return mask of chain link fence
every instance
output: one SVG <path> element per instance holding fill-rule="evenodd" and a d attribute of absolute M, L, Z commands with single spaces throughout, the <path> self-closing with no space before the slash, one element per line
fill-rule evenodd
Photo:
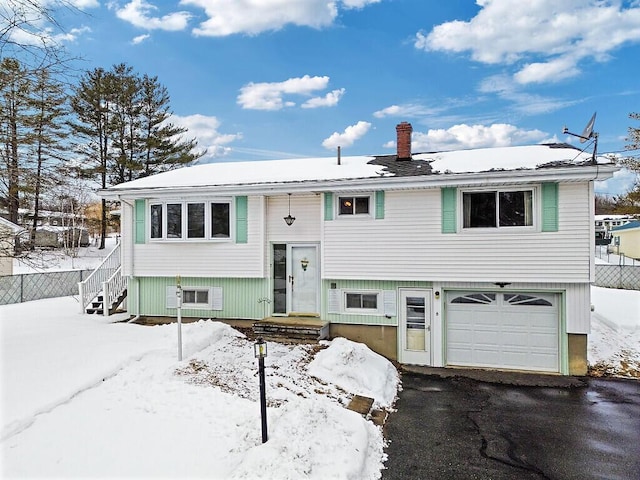
<path fill-rule="evenodd" d="M 601 287 L 635 290 L 640 290 L 640 265 L 595 265 L 595 285 Z"/>
<path fill-rule="evenodd" d="M 78 283 L 88 277 L 93 270 L 75 270 L 69 271 L 21 274 L 8 276 L 0 276 L 0 305 L 4 305 L 48 298 L 60 297 L 74 295 L 78 295 Z"/>

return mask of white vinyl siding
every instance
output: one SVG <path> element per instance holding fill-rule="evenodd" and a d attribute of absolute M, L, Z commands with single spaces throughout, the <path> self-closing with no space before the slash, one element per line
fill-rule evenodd
<path fill-rule="evenodd" d="M 589 209 L 589 188 L 587 182 L 559 184 L 559 232 L 521 231 L 503 231 L 490 235 L 468 231 L 458 234 L 442 234 L 441 191 L 437 189 L 406 191 L 387 191 L 385 197 L 385 219 L 368 222 L 324 222 L 323 260 L 324 264 L 323 277 L 336 279 L 363 278 L 374 280 L 482 281 L 509 282 L 589 282 L 590 257 L 589 252 L 591 243 Z"/>
<path fill-rule="evenodd" d="M 221 242 L 212 241 L 200 242 L 150 242 L 146 244 L 124 245 L 126 254 L 125 258 L 129 260 L 129 265 L 123 274 L 145 277 L 159 276 L 208 277 L 219 278 L 223 277 L 238 278 L 249 278 L 264 277 L 265 256 L 264 241 L 265 237 L 264 214 L 264 197 L 248 197 L 248 243 L 239 244 L 227 241 Z M 128 213 L 123 220 L 123 227 L 131 222 L 130 207 Z"/>
<path fill-rule="evenodd" d="M 296 219 L 292 226 L 288 226 L 283 219 L 289 213 L 288 196 L 281 196 L 267 197 L 267 215 L 268 219 L 267 230 L 268 242 L 275 243 L 319 242 L 321 238 L 322 210 L 323 199 L 321 195 L 291 195 L 291 213 Z"/>

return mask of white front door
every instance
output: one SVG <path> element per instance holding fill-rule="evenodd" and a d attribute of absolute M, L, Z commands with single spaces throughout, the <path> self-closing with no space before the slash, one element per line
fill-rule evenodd
<path fill-rule="evenodd" d="M 421 365 L 431 365 L 431 290 L 415 289 L 400 289 L 399 339 L 399 363 Z"/>
<path fill-rule="evenodd" d="M 288 260 L 287 264 L 288 276 L 288 297 L 290 301 L 288 308 L 288 312 L 311 313 L 319 313 L 319 288 L 320 272 L 317 245 L 288 245 Z"/>

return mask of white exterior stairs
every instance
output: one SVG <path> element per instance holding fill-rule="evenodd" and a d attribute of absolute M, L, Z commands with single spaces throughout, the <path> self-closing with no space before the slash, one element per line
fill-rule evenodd
<path fill-rule="evenodd" d="M 78 283 L 81 309 L 82 313 L 93 314 L 97 314 L 108 316 L 118 311 L 127 296 L 128 279 L 122 275 L 121 260 L 121 247 L 119 243 L 95 270 L 83 281 Z M 104 308 L 106 304 L 109 308 Z"/>

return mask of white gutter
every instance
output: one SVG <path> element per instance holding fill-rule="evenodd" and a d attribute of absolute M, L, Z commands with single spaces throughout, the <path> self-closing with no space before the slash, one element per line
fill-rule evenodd
<path fill-rule="evenodd" d="M 306 180 L 286 182 L 215 185 L 217 184 L 164 187 L 122 188 L 113 187 L 99 190 L 98 194 L 107 199 L 121 199 L 122 196 L 132 197 L 153 197 L 170 194 L 186 197 L 199 197 L 205 192 L 209 194 L 214 191 L 218 194 L 242 194 L 267 195 L 271 194 L 334 191 L 361 191 L 381 189 L 390 190 L 436 188 L 458 186 L 468 187 L 510 183 L 555 181 L 601 181 L 612 177 L 620 168 L 614 164 L 598 164 L 578 167 L 552 167 L 536 169 L 509 170 L 465 173 L 432 174 L 417 176 L 392 176 L 319 180 Z"/>

